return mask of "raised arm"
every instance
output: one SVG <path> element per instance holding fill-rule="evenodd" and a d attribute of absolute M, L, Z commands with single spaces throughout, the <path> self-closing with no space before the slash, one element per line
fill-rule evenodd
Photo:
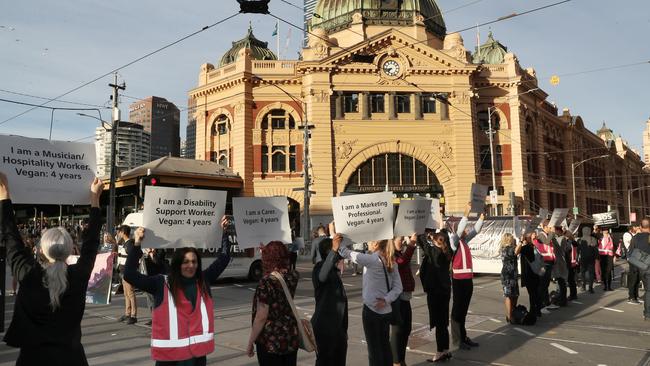
<path fill-rule="evenodd" d="M 84 235 L 79 259 L 76 264 L 81 271 L 88 276 L 91 274 L 99 247 L 100 243 L 101 215 L 99 207 L 99 201 L 103 188 L 103 182 L 97 178 L 95 178 L 91 186 L 91 208 L 88 228 Z"/>
<path fill-rule="evenodd" d="M 409 264 L 411 260 L 415 250 L 417 241 L 417 236 L 418 235 L 414 234 L 409 238 L 409 243 L 406 249 L 402 255 L 398 257 L 396 257 L 396 263 L 401 266 Z"/>
<path fill-rule="evenodd" d="M 25 247 L 15 222 L 13 207 L 10 198 L 8 183 L 5 175 L 0 172 L 0 241 L 6 248 L 7 261 L 11 267 L 12 273 L 16 280 L 21 281 L 32 269 L 36 264 L 33 255 L 29 249 Z"/>
<path fill-rule="evenodd" d="M 466 243 L 468 243 L 481 231 L 484 221 L 484 214 L 480 214 L 478 221 L 475 224 L 473 228 L 466 234 L 464 239 Z"/>
<path fill-rule="evenodd" d="M 143 253 L 141 249 L 141 244 L 144 237 L 144 228 L 140 227 L 134 232 L 134 243 L 133 250 L 130 250 L 127 254 L 127 259 L 124 268 L 124 280 L 135 287 L 151 294 L 162 296 L 162 287 L 164 284 L 164 276 L 158 275 L 149 276 L 141 274 L 138 270 L 138 265 Z"/>
<path fill-rule="evenodd" d="M 324 263 L 320 268 L 320 270 L 318 274 L 318 278 L 320 282 L 326 282 L 327 279 L 332 268 L 335 264 L 338 256 L 338 251 L 340 248 L 343 238 L 340 234 L 336 234 L 332 241 L 332 248 L 325 259 Z"/>
<path fill-rule="evenodd" d="M 339 250 L 339 255 L 345 259 L 349 259 L 354 263 L 359 264 L 364 266 L 368 266 L 374 263 L 378 260 L 376 254 L 368 254 L 356 252 L 349 249 L 343 246 Z"/>
<path fill-rule="evenodd" d="M 207 269 L 203 271 L 204 280 L 208 281 L 208 283 L 215 282 L 218 278 L 223 272 L 231 261 L 230 251 L 231 246 L 231 242 L 225 233 L 222 237 L 221 248 L 216 258 L 213 262 Z"/>

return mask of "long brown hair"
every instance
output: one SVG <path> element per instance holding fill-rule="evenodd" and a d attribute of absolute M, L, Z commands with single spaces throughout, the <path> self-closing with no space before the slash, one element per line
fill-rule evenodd
<path fill-rule="evenodd" d="M 394 262 L 394 245 L 388 240 L 381 240 L 375 242 L 377 248 L 377 252 L 385 259 L 384 264 L 389 272 L 393 272 Z"/>
<path fill-rule="evenodd" d="M 195 254 L 197 259 L 197 269 L 193 278 L 197 281 L 197 292 L 199 292 L 211 296 L 211 293 L 207 283 L 204 280 L 202 272 L 201 256 L 199 254 L 196 248 L 186 247 L 175 250 L 172 258 L 169 276 L 168 277 L 169 287 L 173 297 L 175 304 L 179 304 L 178 300 L 179 292 L 184 290 L 183 282 L 182 281 L 181 266 L 184 260 L 186 254 L 191 252 Z"/>
<path fill-rule="evenodd" d="M 442 239 L 442 244 L 440 247 L 444 255 L 450 258 L 451 254 L 451 251 L 448 244 L 446 239 L 447 235 L 442 233 L 436 233 L 432 236 L 432 240 L 437 244 L 438 240 Z"/>

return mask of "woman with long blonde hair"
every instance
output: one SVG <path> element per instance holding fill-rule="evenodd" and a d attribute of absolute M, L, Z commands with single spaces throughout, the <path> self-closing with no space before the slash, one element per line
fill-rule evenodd
<path fill-rule="evenodd" d="M 517 280 L 518 274 L 517 258 L 521 251 L 521 244 L 517 242 L 513 235 L 509 233 L 506 233 L 502 236 L 500 249 L 503 264 L 501 274 L 501 281 L 505 300 L 506 322 L 510 322 L 513 310 L 517 305 L 519 293 L 519 288 Z"/>
<path fill-rule="evenodd" d="M 392 364 L 392 355 L 390 343 L 390 325 L 392 318 L 391 314 L 393 310 L 391 306 L 398 298 L 402 292 L 402 284 L 394 258 L 394 248 L 390 240 L 368 242 L 368 254 L 355 252 L 341 245 L 338 253 L 344 258 L 364 267 L 362 291 L 363 303 L 362 319 L 368 351 L 370 366 L 383 366 Z M 343 238 L 340 234 L 336 234 L 334 241 L 342 242 Z"/>
<path fill-rule="evenodd" d="M 12 273 L 20 285 L 20 290 L 15 298 L 14 313 L 4 339 L 8 346 L 21 348 L 15 365 L 49 365 L 84 366 L 88 365 L 81 341 L 81 330 L 80 323 L 84 313 L 87 287 L 100 242 L 101 214 L 99 208 L 99 200 L 103 186 L 101 180 L 95 178 L 90 187 L 90 219 L 79 258 L 76 264 L 67 265 L 66 260 L 72 253 L 74 244 L 70 234 L 62 227 L 57 227 L 46 230 L 43 234 L 39 245 L 42 258 L 40 262 L 35 259 L 31 251 L 26 248 L 18 231 L 15 220 L 6 177 L 0 172 L 0 235 L 7 251 L 7 261 L 11 266 Z"/>

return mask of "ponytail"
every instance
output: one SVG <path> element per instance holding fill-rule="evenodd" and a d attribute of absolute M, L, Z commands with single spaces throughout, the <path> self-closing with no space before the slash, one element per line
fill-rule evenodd
<path fill-rule="evenodd" d="M 376 241 L 379 253 L 386 260 L 385 265 L 388 272 L 392 272 L 394 265 L 394 245 L 387 240 Z"/>
<path fill-rule="evenodd" d="M 67 266 L 66 261 L 73 249 L 73 240 L 67 231 L 62 227 L 57 227 L 46 230 L 43 234 L 40 243 L 41 251 L 47 260 L 43 265 L 45 272 L 43 279 L 43 285 L 49 290 L 50 304 L 53 311 L 59 309 L 61 305 L 61 296 L 67 290 L 69 283 L 67 277 Z"/>
<path fill-rule="evenodd" d="M 48 288 L 50 301 L 53 311 L 61 307 L 60 299 L 61 295 L 65 292 L 68 286 L 67 271 L 67 263 L 58 260 L 45 266 L 44 286 Z"/>

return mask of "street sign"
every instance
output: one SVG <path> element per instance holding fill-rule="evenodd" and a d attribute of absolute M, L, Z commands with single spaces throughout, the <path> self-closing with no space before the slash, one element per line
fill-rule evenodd
<path fill-rule="evenodd" d="M 490 193 L 490 198 L 491 204 L 497 204 L 498 202 L 498 191 L 496 190 L 491 190 Z"/>
<path fill-rule="evenodd" d="M 579 213 L 579 208 L 577 207 L 573 207 L 573 213 L 574 215 L 578 215 Z"/>

